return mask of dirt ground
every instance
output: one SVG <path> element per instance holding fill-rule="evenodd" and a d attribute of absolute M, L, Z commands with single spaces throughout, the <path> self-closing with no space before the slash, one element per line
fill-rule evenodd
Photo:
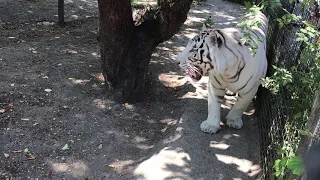
<path fill-rule="evenodd" d="M 180 118 L 186 109 L 185 105 L 195 100 L 185 96 L 196 91 L 195 87 L 185 81 L 177 65 L 172 61 L 178 52 L 185 45 L 189 38 L 197 32 L 202 22 L 213 13 L 209 10 L 213 7 L 222 9 L 224 5 L 207 2 L 198 6 L 193 6 L 188 19 L 183 27 L 181 32 L 169 41 L 159 46 L 150 63 L 150 70 L 148 84 L 149 89 L 148 94 L 141 103 L 133 104 L 119 104 L 109 100 L 105 94 L 100 66 L 98 44 L 96 39 L 98 26 L 97 2 L 93 0 L 65 0 L 65 6 L 66 28 L 60 28 L 57 24 L 57 2 L 49 0 L 2 0 L 0 6 L 0 163 L 0 179 L 144 179 L 135 175 L 134 171 L 138 165 L 157 152 L 158 146 L 175 131 Z M 234 25 L 238 19 L 216 12 L 213 16 L 219 16 L 219 19 L 212 18 L 217 26 Z M 238 17 L 240 9 L 232 8 L 223 12 Z M 198 127 L 197 133 L 201 133 Z"/>

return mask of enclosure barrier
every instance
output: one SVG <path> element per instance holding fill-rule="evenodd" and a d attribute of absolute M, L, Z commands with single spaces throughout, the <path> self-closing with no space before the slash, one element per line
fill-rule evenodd
<path fill-rule="evenodd" d="M 256 110 L 255 115 L 259 122 L 261 152 L 262 174 L 262 179 L 270 180 L 275 179 L 273 174 L 274 172 L 273 166 L 276 159 L 280 159 L 281 149 L 285 148 L 291 148 L 294 153 L 297 150 L 299 141 L 298 131 L 304 126 L 305 122 L 295 119 L 294 117 L 296 113 L 297 107 L 293 107 L 298 103 L 292 101 L 290 97 L 292 93 L 286 88 L 281 88 L 279 92 L 275 95 L 268 90 L 261 87 L 257 93 L 257 97 L 254 103 Z M 296 41 L 296 32 L 301 28 L 299 24 L 291 24 L 282 28 L 279 28 L 279 24 L 276 20 L 277 18 L 281 18 L 285 13 L 280 7 L 266 13 L 269 19 L 269 25 L 267 41 L 267 54 L 269 66 L 267 76 L 273 75 L 272 65 L 279 67 L 289 68 L 293 66 L 299 68 L 301 51 L 303 50 L 303 44 Z M 299 2 L 293 5 L 287 0 L 282 0 L 281 2 L 284 8 L 293 14 L 302 16 L 303 20 L 310 21 L 311 9 L 312 8 L 302 11 Z M 285 178 L 290 178 L 290 174 L 286 174 Z M 313 16 L 314 22 L 319 22 L 319 18 L 315 20 Z M 299 147 L 304 151 L 307 147 Z M 302 106 L 298 108 L 306 108 Z"/>

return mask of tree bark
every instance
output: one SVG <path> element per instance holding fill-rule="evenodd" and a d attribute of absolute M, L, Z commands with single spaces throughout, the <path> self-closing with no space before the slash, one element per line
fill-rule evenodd
<path fill-rule="evenodd" d="M 107 90 L 108 97 L 121 102 L 129 102 L 141 100 L 146 89 L 145 84 L 149 63 L 153 52 L 159 43 L 166 41 L 174 35 L 179 29 L 186 19 L 192 0 L 158 0 L 158 8 L 154 9 L 146 10 L 141 23 L 135 26 L 132 16 L 132 12 L 130 0 L 98 0 L 100 21 L 100 30 L 99 35 L 101 56 L 102 68 Z"/>

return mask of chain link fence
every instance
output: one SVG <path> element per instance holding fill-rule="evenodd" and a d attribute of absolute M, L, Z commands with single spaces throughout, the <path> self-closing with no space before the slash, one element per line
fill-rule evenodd
<path fill-rule="evenodd" d="M 289 148 L 294 152 L 297 150 L 299 141 L 298 131 L 304 128 L 305 122 L 301 119 L 294 118 L 298 112 L 304 111 L 307 107 L 304 106 L 303 103 L 299 104 L 299 97 L 296 101 L 291 99 L 291 93 L 289 89 L 283 86 L 276 95 L 264 88 L 260 88 L 257 94 L 257 98 L 254 102 L 256 110 L 257 119 L 259 120 L 261 144 L 262 169 L 262 179 L 274 179 L 273 173 L 274 171 L 273 166 L 276 159 L 280 159 L 282 154 L 286 152 Z M 300 57 L 303 50 L 304 46 L 301 42 L 296 41 L 296 34 L 301 27 L 299 24 L 292 24 L 280 28 L 276 19 L 281 17 L 286 13 L 280 8 L 276 8 L 266 13 L 269 19 L 269 25 L 267 43 L 267 54 L 269 67 L 267 76 L 271 76 L 273 73 L 272 64 L 278 67 L 289 68 L 293 66 L 300 68 L 306 68 L 301 66 Z M 282 0 L 281 2 L 284 8 L 291 13 L 302 17 L 302 20 L 308 21 L 315 25 L 315 23 L 319 23 L 319 13 L 318 5 L 315 6 L 302 11 L 300 3 L 290 4 L 288 0 Z M 307 116 L 307 114 L 304 114 L 300 117 Z"/>

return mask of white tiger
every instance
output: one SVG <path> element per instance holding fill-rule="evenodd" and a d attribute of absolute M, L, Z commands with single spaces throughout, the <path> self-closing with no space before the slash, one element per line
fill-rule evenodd
<path fill-rule="evenodd" d="M 254 56 L 249 48 L 253 46 L 252 42 L 242 45 L 241 40 L 243 35 L 241 30 L 237 28 L 212 29 L 205 26 L 200 33 L 191 39 L 183 51 L 176 57 L 182 70 L 193 79 L 197 81 L 201 79 L 204 74 L 209 73 L 208 92 L 208 116 L 206 120 L 202 122 L 200 126 L 201 130 L 207 133 L 216 133 L 220 128 L 220 117 L 221 103 L 223 102 L 226 89 L 239 93 L 237 101 L 226 117 L 228 126 L 239 129 L 243 126 L 242 115 L 255 95 L 261 82 L 261 78 L 265 77 L 267 69 L 266 46 L 266 41 L 268 21 L 264 13 L 252 14 L 245 15 L 245 19 L 251 19 L 254 17 L 259 19 L 260 26 L 252 28 L 246 32 L 252 35 L 251 37 L 255 38 L 258 47 Z"/>

